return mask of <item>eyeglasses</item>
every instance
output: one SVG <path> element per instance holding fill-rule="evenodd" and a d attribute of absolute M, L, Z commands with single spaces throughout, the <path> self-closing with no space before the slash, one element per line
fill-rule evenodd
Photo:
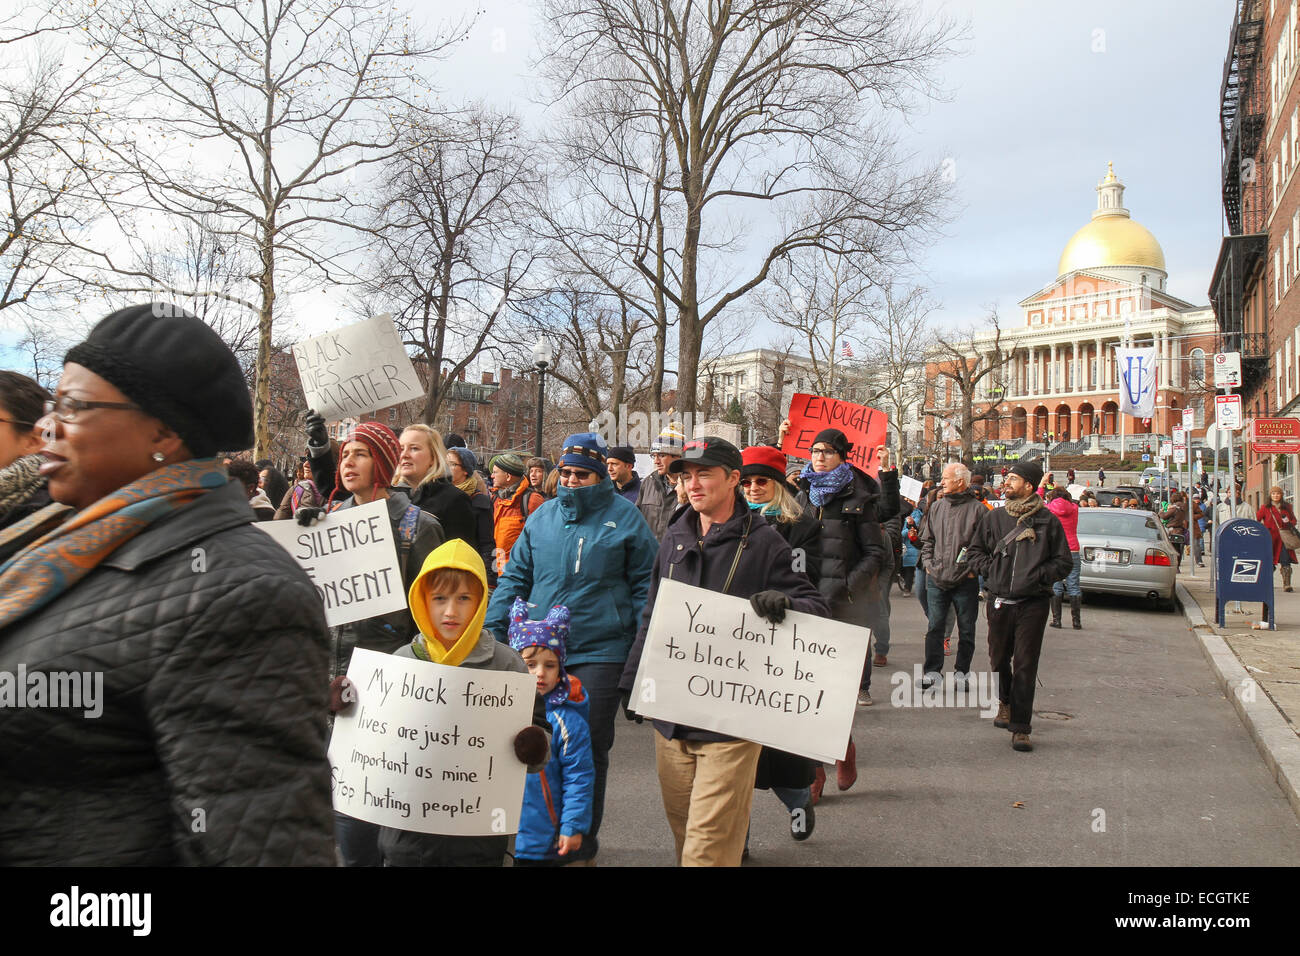
<path fill-rule="evenodd" d="M 766 487 L 771 481 L 771 479 L 764 477 L 747 477 L 741 479 L 741 485 L 747 487 L 752 484 L 758 487 Z"/>
<path fill-rule="evenodd" d="M 48 416 L 52 415 L 60 421 L 67 423 L 74 421 L 77 415 L 84 410 L 99 408 L 130 410 L 140 411 L 139 406 L 127 403 L 84 401 L 72 398 L 66 395 L 62 395 L 53 400 L 47 400 L 44 404 L 44 414 Z"/>
<path fill-rule="evenodd" d="M 574 479 L 583 481 L 593 476 L 594 473 L 586 470 L 570 468 L 562 468 L 558 470 L 560 479 L 565 480 Z"/>
<path fill-rule="evenodd" d="M 828 457 L 839 453 L 833 448 L 812 448 L 810 451 L 812 456 L 817 457 Z"/>

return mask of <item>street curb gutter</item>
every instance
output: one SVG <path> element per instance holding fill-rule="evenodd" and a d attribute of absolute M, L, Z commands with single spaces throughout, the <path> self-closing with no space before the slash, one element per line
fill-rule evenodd
<path fill-rule="evenodd" d="M 1296 815 L 1300 819 L 1300 739 L 1274 704 L 1262 691 L 1222 637 L 1213 632 L 1196 600 L 1178 583 L 1177 594 L 1185 618 L 1192 628 L 1225 696 L 1231 702 L 1254 741 L 1266 764 Z M 1242 700 L 1242 693 L 1250 688 L 1252 700 Z"/>

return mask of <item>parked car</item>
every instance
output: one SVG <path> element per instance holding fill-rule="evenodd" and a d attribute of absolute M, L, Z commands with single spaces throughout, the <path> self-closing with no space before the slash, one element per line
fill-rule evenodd
<path fill-rule="evenodd" d="M 1117 497 L 1123 501 L 1136 499 L 1143 508 L 1151 509 L 1151 498 L 1145 486 L 1122 485 L 1114 488 L 1104 488 L 1092 489 L 1099 503 L 1100 508 L 1112 507 L 1112 503 Z"/>
<path fill-rule="evenodd" d="M 1077 533 L 1080 549 L 1080 583 L 1083 591 L 1145 597 L 1153 601 L 1163 601 L 1165 610 L 1176 611 L 1175 590 L 1177 555 L 1159 518 L 1145 510 L 1097 508 L 1079 510 Z"/>

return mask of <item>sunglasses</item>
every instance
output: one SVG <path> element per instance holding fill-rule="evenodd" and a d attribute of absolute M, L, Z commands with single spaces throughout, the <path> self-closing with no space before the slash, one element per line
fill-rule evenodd
<path fill-rule="evenodd" d="M 766 477 L 748 477 L 741 479 L 741 485 L 747 487 L 752 484 L 758 487 L 766 487 L 771 481 L 771 479 Z"/>
<path fill-rule="evenodd" d="M 568 468 L 560 468 L 558 471 L 560 479 L 565 480 L 573 479 L 580 480 L 585 480 L 594 475 L 596 473 L 585 470 Z"/>

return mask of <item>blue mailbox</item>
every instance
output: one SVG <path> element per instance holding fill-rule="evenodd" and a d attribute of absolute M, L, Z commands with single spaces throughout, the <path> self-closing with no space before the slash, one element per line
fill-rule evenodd
<path fill-rule="evenodd" d="M 1216 619 L 1220 627 L 1225 626 L 1225 606 L 1228 601 L 1260 602 L 1265 606 L 1270 629 L 1275 629 L 1274 604 L 1272 539 L 1266 527 L 1260 522 L 1251 519 L 1237 518 L 1222 524 L 1219 529 L 1214 548 L 1216 567 Z"/>

